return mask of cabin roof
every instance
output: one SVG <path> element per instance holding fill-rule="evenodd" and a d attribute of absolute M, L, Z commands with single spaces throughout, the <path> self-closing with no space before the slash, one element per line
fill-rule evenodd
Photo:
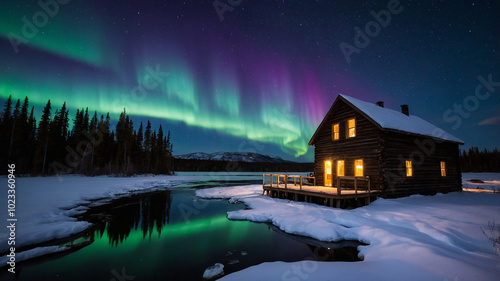
<path fill-rule="evenodd" d="M 426 136 L 446 141 L 464 144 L 462 140 L 448 133 L 434 125 L 416 116 L 412 115 L 408 116 L 400 112 L 388 108 L 384 108 L 372 103 L 362 101 L 352 97 L 344 95 L 339 95 L 326 115 L 309 142 L 309 145 L 313 145 L 316 137 L 318 133 L 323 126 L 334 107 L 340 100 L 359 112 L 378 127 L 383 130 L 388 130 Z"/>

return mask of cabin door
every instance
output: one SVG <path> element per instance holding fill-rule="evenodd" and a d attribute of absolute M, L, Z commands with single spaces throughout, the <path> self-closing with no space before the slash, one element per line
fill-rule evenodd
<path fill-rule="evenodd" d="M 327 186 L 332 186 L 332 162 L 330 161 L 325 161 L 324 167 L 325 165 L 324 174 L 324 185 Z"/>

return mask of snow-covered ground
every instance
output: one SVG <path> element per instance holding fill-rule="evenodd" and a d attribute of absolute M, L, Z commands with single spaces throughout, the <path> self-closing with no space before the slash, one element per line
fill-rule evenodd
<path fill-rule="evenodd" d="M 500 193 L 500 177 L 498 173 L 464 173 L 462 176 L 464 190 L 468 191 L 483 192 L 487 192 Z"/>
<path fill-rule="evenodd" d="M 261 185 L 212 188 L 197 191 L 198 196 L 213 198 L 228 198 L 244 202 L 250 209 L 228 213 L 229 218 L 273 223 L 284 231 L 328 241 L 336 241 L 344 239 L 356 239 L 370 244 L 359 248 L 364 261 L 355 263 L 306 261 L 291 263 L 278 262 L 261 264 L 227 276 L 223 280 L 449 280 L 497 280 L 500 275 L 500 259 L 480 228 L 487 230 L 488 221 L 500 222 L 500 195 L 466 192 L 432 196 L 413 196 L 405 198 L 387 200 L 379 199 L 368 206 L 352 210 L 342 210 L 311 204 L 275 199 L 263 196 Z M 180 173 L 175 176 L 147 176 L 127 178 L 66 176 L 61 181 L 56 177 L 18 178 L 16 182 L 16 247 L 27 246 L 77 233 L 89 227 L 89 223 L 77 221 L 69 216 L 84 212 L 91 204 L 99 204 L 131 193 L 146 192 L 161 188 L 173 188 L 184 183 L 204 181 L 261 179 L 261 173 L 205 173 Z M 42 247 L 17 255 L 18 260 L 62 250 L 58 247 Z M 500 174 L 463 174 L 464 180 L 476 178 L 496 182 L 500 182 Z M 0 252 L 6 252 L 8 233 L 2 229 L 0 233 Z M 7 195 L 4 200 L 0 200 L 0 208 L 7 209 Z M 0 212 L 0 219 L 6 223 L 8 212 Z M 6 259 L 4 255 L 0 260 L 0 264 L 5 264 Z"/>
<path fill-rule="evenodd" d="M 427 280 L 498 280 L 500 273 L 500 257 L 495 251 L 492 244 L 483 233 L 482 228 L 488 233 L 488 222 L 493 221 L 500 222 L 500 195 L 468 192 L 441 194 L 434 196 L 414 196 L 396 199 L 379 199 L 367 206 L 353 210 L 342 210 L 305 203 L 278 199 L 261 196 L 262 188 L 259 184 L 245 187 L 216 188 L 197 190 L 197 196 L 209 198 L 228 198 L 232 201 L 243 201 L 250 209 L 228 212 L 228 218 L 233 219 L 272 223 L 286 232 L 327 241 L 337 241 L 345 239 L 354 239 L 370 244 L 358 248 L 365 261 L 356 263 L 340 262 L 320 262 L 306 261 L 291 263 L 278 262 L 261 264 L 227 276 L 220 280 Z M 499 181 L 500 174 L 489 174 L 489 178 Z M 467 175 L 463 178 L 476 178 L 485 176 L 479 174 Z"/>

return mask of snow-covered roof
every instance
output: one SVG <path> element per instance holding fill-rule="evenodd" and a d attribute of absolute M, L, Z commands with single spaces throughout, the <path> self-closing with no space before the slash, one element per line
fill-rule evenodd
<path fill-rule="evenodd" d="M 408 116 L 398 111 L 382 107 L 375 104 L 359 100 L 350 96 L 342 95 L 338 96 L 363 113 L 370 119 L 384 129 L 394 130 L 409 133 L 421 135 L 462 144 L 465 143 L 460 139 L 448 133 L 436 126 L 416 116 L 412 115 Z M 311 144 L 315 136 L 312 137 L 310 144 Z"/>

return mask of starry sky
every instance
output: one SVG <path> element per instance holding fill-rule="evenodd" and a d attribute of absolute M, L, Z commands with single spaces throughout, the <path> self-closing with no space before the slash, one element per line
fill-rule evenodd
<path fill-rule="evenodd" d="M 55 112 L 66 101 L 72 118 L 77 108 L 87 107 L 101 114 L 108 112 L 115 119 L 125 107 L 136 125 L 151 119 L 154 129 L 161 125 L 171 131 L 175 154 L 203 151 L 254 152 L 275 155 L 293 161 L 313 161 L 313 149 L 306 144 L 339 93 L 370 102 L 385 101 L 385 107 L 399 110 L 401 104 L 409 104 L 410 114 L 417 115 L 465 141 L 464 149 L 473 146 L 490 149 L 500 146 L 500 1 L 308 1 L 246 0 L 186 1 L 50 0 L 34 1 L 5 0 L 0 11 L 0 100 L 3 104 L 9 95 L 16 99 L 28 96 L 39 119 L 41 110 L 50 98 Z"/>

